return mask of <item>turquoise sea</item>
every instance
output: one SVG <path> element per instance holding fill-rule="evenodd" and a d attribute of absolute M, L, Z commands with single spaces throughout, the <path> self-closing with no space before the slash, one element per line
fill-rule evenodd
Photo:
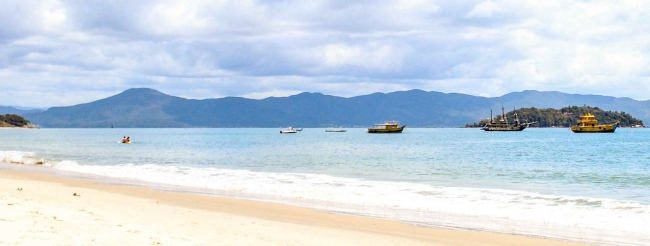
<path fill-rule="evenodd" d="M 650 129 L 620 128 L 614 134 L 575 134 L 567 129 L 547 129 L 531 128 L 521 132 L 484 132 L 477 129 L 429 129 L 407 128 L 403 134 L 367 134 L 365 129 L 353 128 L 344 133 L 328 133 L 321 129 L 307 128 L 296 134 L 280 134 L 279 129 L 4 129 L 0 130 L 0 162 L 42 166 L 54 170 L 103 176 L 116 182 L 127 182 L 179 191 L 274 202 L 314 208 L 327 211 L 397 220 L 422 226 L 467 229 L 559 238 L 609 245 L 646 245 L 650 240 Z M 131 136 L 132 144 L 119 144 L 123 136 Z"/>

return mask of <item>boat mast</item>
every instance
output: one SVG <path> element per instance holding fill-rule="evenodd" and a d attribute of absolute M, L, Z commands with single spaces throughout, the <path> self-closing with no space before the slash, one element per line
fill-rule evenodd
<path fill-rule="evenodd" d="M 506 124 L 508 124 L 508 123 L 505 113 L 504 108 L 502 103 L 502 120 L 505 121 Z"/>
<path fill-rule="evenodd" d="M 493 117 L 493 113 L 491 108 L 490 122 L 491 123 L 493 124 L 494 122 Z"/>
<path fill-rule="evenodd" d="M 513 110 L 515 119 L 516 125 L 520 125 L 520 122 L 518 116 L 516 112 L 516 107 L 513 106 Z"/>

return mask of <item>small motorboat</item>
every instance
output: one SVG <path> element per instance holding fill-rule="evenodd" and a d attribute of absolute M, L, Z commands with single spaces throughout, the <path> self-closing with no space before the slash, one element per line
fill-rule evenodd
<path fill-rule="evenodd" d="M 325 132 L 345 132 L 348 130 L 342 129 L 326 129 Z"/>
<path fill-rule="evenodd" d="M 292 127 L 288 127 L 287 129 L 283 130 L 280 131 L 281 134 L 294 133 L 298 133 L 298 130 L 297 130 Z"/>

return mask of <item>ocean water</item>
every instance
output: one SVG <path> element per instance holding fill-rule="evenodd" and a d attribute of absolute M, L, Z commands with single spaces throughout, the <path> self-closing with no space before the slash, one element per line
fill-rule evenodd
<path fill-rule="evenodd" d="M 403 134 L 367 134 L 364 129 L 350 129 L 345 133 L 328 133 L 321 129 L 305 129 L 297 134 L 279 134 L 280 129 L 0 129 L 0 162 L 43 166 L 53 169 L 116 178 L 179 191 L 274 202 L 314 208 L 336 213 L 351 214 L 397 220 L 422 226 L 488 231 L 567 239 L 609 245 L 647 245 L 650 240 L 650 129 L 619 128 L 614 134 L 575 134 L 567 129 L 527 129 L 522 132 L 484 132 L 477 129 L 429 129 L 407 128 Z M 132 144 L 119 144 L 123 136 L 131 136 Z"/>

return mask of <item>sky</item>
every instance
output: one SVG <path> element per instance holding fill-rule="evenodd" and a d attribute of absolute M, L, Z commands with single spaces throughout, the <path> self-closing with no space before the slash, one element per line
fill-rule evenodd
<path fill-rule="evenodd" d="M 32 107 L 69 106 L 105 98 L 130 88 L 152 88 L 171 95 L 196 99 L 236 96 L 256 99 L 310 92 L 347 97 L 373 93 L 416 89 L 492 97 L 523 90 L 556 91 L 579 94 L 592 94 L 650 100 L 650 1 L 602 1 L 550 0 L 513 1 L 489 0 L 467 1 L 405 0 L 387 1 L 311 0 L 307 1 L 193 0 L 155 1 L 145 0 L 131 1 L 0 0 L 0 105 Z"/>

